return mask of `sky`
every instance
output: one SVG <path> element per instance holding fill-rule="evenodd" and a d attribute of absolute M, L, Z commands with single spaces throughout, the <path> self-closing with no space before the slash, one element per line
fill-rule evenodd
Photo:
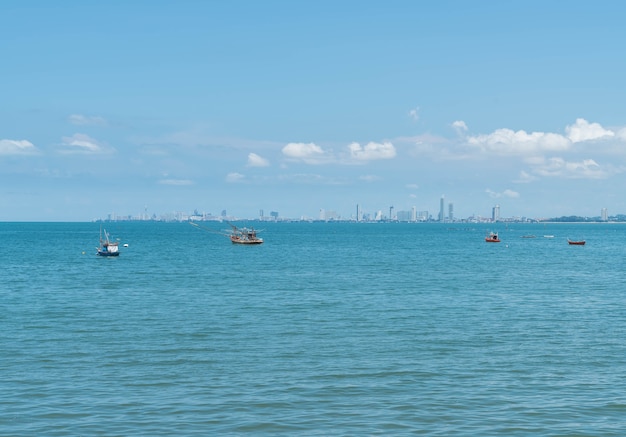
<path fill-rule="evenodd" d="M 626 57 L 624 53 L 626 2 L 618 1 L 434 1 L 202 1 L 4 1 L 0 8 L 0 221 L 88 221 L 109 216 L 200 212 L 250 218 L 276 211 L 283 218 L 318 218 L 321 209 L 349 218 L 355 215 L 357 203 L 366 214 L 415 209 L 438 216 L 440 197 L 453 204 L 455 217 L 490 216 L 493 205 L 500 205 L 501 217 L 599 216 L 603 207 L 610 215 L 626 214 Z"/>

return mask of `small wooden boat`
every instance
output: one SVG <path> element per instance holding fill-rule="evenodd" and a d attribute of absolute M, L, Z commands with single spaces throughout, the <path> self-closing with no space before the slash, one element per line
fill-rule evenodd
<path fill-rule="evenodd" d="M 584 240 L 579 240 L 575 241 L 568 239 L 568 244 L 571 245 L 585 245 L 586 243 L 586 241 Z"/>
<path fill-rule="evenodd" d="M 109 238 L 109 234 L 107 232 L 104 228 L 104 240 L 102 237 L 102 230 L 101 228 L 100 239 L 100 245 L 97 249 L 97 255 L 99 256 L 110 257 L 119 256 L 119 251 L 118 242 L 111 242 Z"/>
<path fill-rule="evenodd" d="M 488 242 L 496 243 L 501 241 L 499 238 L 497 233 L 491 232 L 490 233 L 486 238 L 485 236 L 485 241 Z"/>

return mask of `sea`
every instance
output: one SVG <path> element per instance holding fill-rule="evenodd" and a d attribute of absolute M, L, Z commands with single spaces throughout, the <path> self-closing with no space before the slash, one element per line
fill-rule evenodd
<path fill-rule="evenodd" d="M 626 224 L 506 224 L 238 222 L 239 226 L 256 227 L 265 244 L 253 246 L 234 245 L 222 233 L 230 231 L 227 223 L 203 222 L 203 229 L 184 223 L 144 222 L 103 223 L 0 223 L 0 436 L 164 436 L 259 435 L 355 436 L 370 435 L 493 436 L 626 436 Z M 102 225 L 120 245 L 120 257 L 107 259 L 95 255 Z M 485 243 L 488 231 L 498 231 L 501 243 Z M 567 238 L 587 240 L 584 246 L 569 246 Z"/>

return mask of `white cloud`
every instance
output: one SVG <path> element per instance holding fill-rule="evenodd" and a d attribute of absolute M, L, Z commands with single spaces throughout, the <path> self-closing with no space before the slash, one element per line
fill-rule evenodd
<path fill-rule="evenodd" d="M 415 108 L 410 110 L 408 114 L 411 119 L 415 121 L 418 121 L 419 119 L 419 107 L 417 107 Z"/>
<path fill-rule="evenodd" d="M 519 178 L 513 181 L 513 182 L 518 183 L 528 183 L 533 181 L 537 179 L 536 177 L 530 174 L 525 171 L 520 171 L 520 173 Z"/>
<path fill-rule="evenodd" d="M 36 154 L 38 151 L 36 147 L 30 142 L 26 140 L 12 140 L 4 139 L 0 141 L 0 155 L 29 155 Z"/>
<path fill-rule="evenodd" d="M 468 137 L 467 141 L 469 145 L 479 148 L 482 152 L 491 152 L 501 154 L 528 154 L 547 151 L 563 151 L 568 150 L 571 146 L 570 140 L 562 135 L 552 133 L 536 132 L 528 133 L 523 130 L 515 131 L 504 128 L 498 129 L 491 134 L 474 136 Z"/>
<path fill-rule="evenodd" d="M 406 188 L 411 189 L 419 189 L 419 185 L 414 183 L 410 184 L 408 184 L 407 183 Z"/>
<path fill-rule="evenodd" d="M 555 157 L 545 160 L 534 168 L 534 172 L 542 176 L 555 177 L 577 178 L 596 179 L 602 179 L 608 177 L 610 172 L 601 168 L 599 164 L 592 159 L 588 159 L 578 162 L 569 162 L 562 158 L 558 157 Z"/>
<path fill-rule="evenodd" d="M 616 135 L 613 131 L 605 129 L 598 123 L 590 123 L 582 118 L 578 118 L 574 124 L 566 127 L 566 132 L 569 139 L 574 143 L 599 139 L 606 137 L 613 137 Z"/>
<path fill-rule="evenodd" d="M 245 179 L 245 175 L 235 172 L 231 172 L 233 173 L 229 173 L 226 177 L 226 181 L 230 183 L 234 183 L 241 182 Z"/>
<path fill-rule="evenodd" d="M 396 156 L 396 151 L 394 146 L 389 142 L 379 143 L 371 142 L 363 147 L 358 143 L 354 142 L 348 146 L 350 152 L 350 156 L 354 159 L 361 161 L 385 159 L 390 159 Z"/>
<path fill-rule="evenodd" d="M 254 153 L 249 153 L 247 166 L 250 167 L 266 167 L 270 165 L 268 160 Z"/>
<path fill-rule="evenodd" d="M 91 154 L 107 152 L 96 140 L 84 134 L 77 133 L 70 137 L 63 137 L 63 149 L 59 151 L 62 153 L 84 153 Z"/>
<path fill-rule="evenodd" d="M 518 198 L 520 197 L 519 193 L 509 189 L 507 189 L 502 192 L 495 192 L 489 189 L 484 190 L 488 193 L 491 198 Z"/>
<path fill-rule="evenodd" d="M 458 135 L 462 135 L 466 132 L 468 131 L 468 127 L 464 121 L 458 120 L 459 121 L 454 121 L 452 124 L 453 129 L 457 132 Z"/>
<path fill-rule="evenodd" d="M 307 163 L 314 164 L 319 163 L 324 157 L 325 153 L 322 148 L 313 143 L 290 143 L 282 148 L 282 153 L 289 158 L 303 161 Z"/>
<path fill-rule="evenodd" d="M 159 180 L 159 184 L 165 185 L 178 186 L 187 186 L 192 185 L 195 183 L 193 181 L 186 179 L 161 179 L 163 180 Z"/>
<path fill-rule="evenodd" d="M 485 153 L 494 153 L 504 155 L 535 155 L 547 152 L 562 152 L 569 151 L 575 143 L 612 138 L 616 136 L 615 132 L 603 128 L 599 123 L 590 123 L 582 118 L 578 118 L 574 124 L 565 127 L 566 135 L 548 132 L 527 132 L 523 130 L 514 131 L 506 128 L 497 129 L 491 133 L 467 137 L 467 144 Z M 451 125 L 460 133 L 467 128 L 464 122 L 455 122 Z M 626 140 L 626 131 L 620 131 L 617 136 Z"/>
<path fill-rule="evenodd" d="M 72 124 L 77 125 L 90 125 L 103 126 L 107 125 L 107 121 L 103 117 L 95 116 L 88 116 L 76 114 L 73 114 L 68 117 L 68 121 Z"/>

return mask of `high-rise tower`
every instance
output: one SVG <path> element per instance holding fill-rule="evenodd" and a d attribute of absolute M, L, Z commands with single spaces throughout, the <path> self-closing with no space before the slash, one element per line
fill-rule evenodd
<path fill-rule="evenodd" d="M 442 196 L 440 200 L 440 207 L 439 216 L 438 218 L 440 222 L 443 222 L 445 217 L 444 208 L 444 203 L 445 199 L 443 195 Z"/>
<path fill-rule="evenodd" d="M 500 207 L 501 206 L 497 205 L 493 207 L 492 212 L 492 221 L 495 222 L 499 221 L 500 219 Z"/>

